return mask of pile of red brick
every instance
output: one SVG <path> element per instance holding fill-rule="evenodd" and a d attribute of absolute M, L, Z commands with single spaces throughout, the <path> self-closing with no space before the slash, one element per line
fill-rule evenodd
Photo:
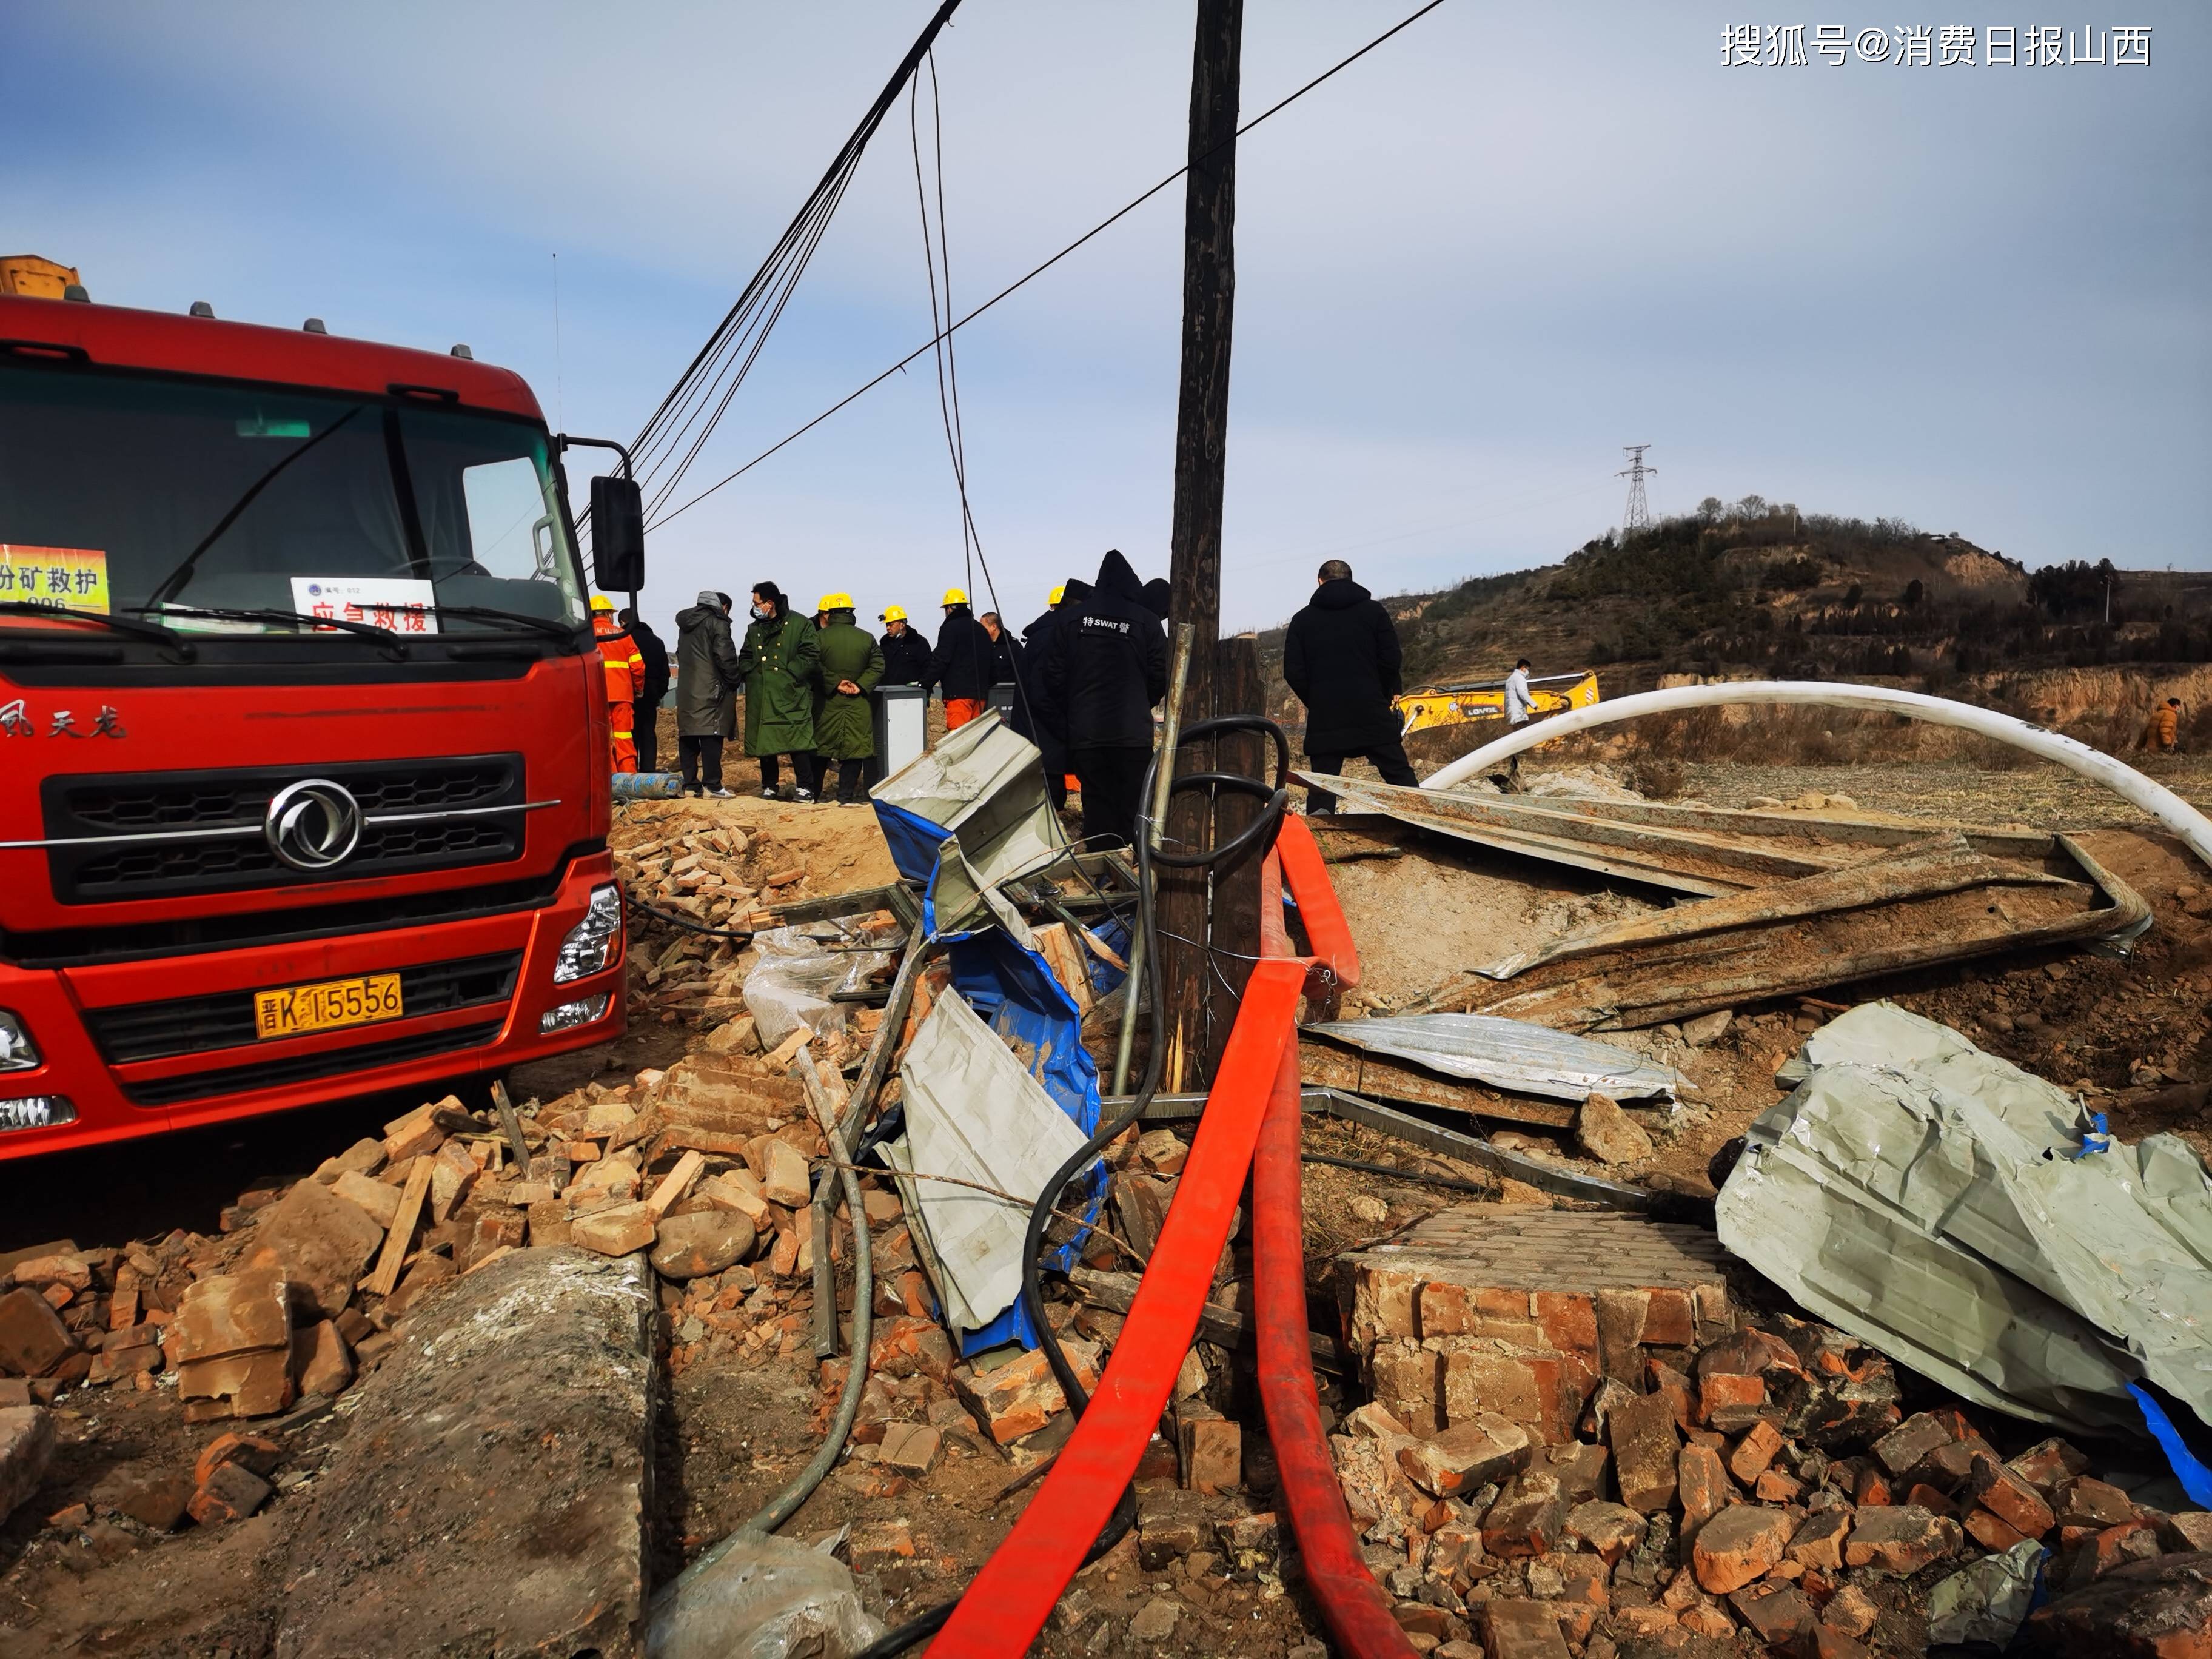
<path fill-rule="evenodd" d="M 1479 1635 L 1494 1656 L 1579 1652 L 1603 1659 L 1628 1639 L 1668 1647 L 1747 1631 L 1776 1648 L 1839 1659 L 1861 1652 L 1879 1617 L 1906 1607 L 1897 1583 L 2036 1538 L 2055 1552 L 2046 1576 L 2053 1594 L 2081 1588 L 2129 1561 L 2212 1547 L 2212 1513 L 2160 1513 L 2087 1474 L 2088 1460 L 2061 1439 L 2046 1439 L 2008 1458 L 1955 1407 L 1901 1417 L 1899 1384 L 1887 1359 L 1835 1329 L 1779 1314 L 1747 1313 L 1709 1266 L 1706 1236 L 1623 1218 L 1480 1207 L 1436 1217 L 1396 1248 L 1349 1257 L 1349 1328 L 1366 1358 L 1376 1398 L 1347 1416 L 1333 1441 L 1349 1503 L 1408 1631 L 1451 1659 Z"/>

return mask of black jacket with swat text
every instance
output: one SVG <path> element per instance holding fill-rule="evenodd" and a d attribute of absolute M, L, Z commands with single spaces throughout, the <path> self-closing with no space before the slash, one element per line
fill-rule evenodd
<path fill-rule="evenodd" d="M 1306 750 L 1309 756 L 1357 753 L 1401 736 L 1401 722 L 1389 702 L 1403 690 L 1400 641 L 1389 613 L 1363 586 L 1346 578 L 1321 583 L 1309 605 L 1296 614 L 1285 632 L 1283 677 L 1307 708 Z"/>
<path fill-rule="evenodd" d="M 1045 711 L 1069 748 L 1151 748 L 1155 741 L 1152 711 L 1167 691 L 1167 653 L 1162 623 L 1144 604 L 1142 584 L 1119 551 L 1107 553 L 1093 590 L 1079 605 L 1060 613 L 1048 641 L 1041 675 Z"/>

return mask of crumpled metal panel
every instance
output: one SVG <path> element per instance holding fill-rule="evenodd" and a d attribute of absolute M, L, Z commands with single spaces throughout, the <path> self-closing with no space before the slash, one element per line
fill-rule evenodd
<path fill-rule="evenodd" d="M 870 795 L 895 863 L 907 879 L 928 882 L 924 921 L 930 933 L 948 938 L 1006 921 L 1006 907 L 991 905 L 987 894 L 1004 883 L 1045 867 L 1066 854 L 1066 841 L 1048 796 L 1037 747 L 1004 725 L 995 711 L 987 711 L 874 787 Z"/>
<path fill-rule="evenodd" d="M 1679 1079 L 1671 1068 L 1643 1060 L 1627 1050 L 1516 1019 L 1478 1014 L 1437 1013 L 1416 1016 L 1328 1022 L 1303 1029 L 1346 1043 L 1510 1091 L 1579 1102 L 1594 1091 L 1622 1099 L 1674 1095 Z"/>
<path fill-rule="evenodd" d="M 2066 1092 L 1975 1048 L 1955 1031 L 1886 1003 L 1862 1005 L 1817 1032 L 1806 1045 L 1798 1088 L 1753 1124 L 1744 1154 L 1716 1204 L 1721 1241 L 1811 1310 L 1982 1405 L 2087 1432 L 2141 1432 L 2142 1419 L 2125 1386 L 2147 1376 L 2212 1423 L 2212 1179 L 2187 1143 L 2163 1133 L 2079 1158 L 2085 1114 Z"/>

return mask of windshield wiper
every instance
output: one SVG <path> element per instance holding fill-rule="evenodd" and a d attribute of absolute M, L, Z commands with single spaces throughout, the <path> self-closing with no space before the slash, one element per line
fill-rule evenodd
<path fill-rule="evenodd" d="M 160 624 L 132 620 L 101 612 L 51 606 L 24 601 L 0 602 L 0 615 L 54 617 L 98 623 L 118 632 L 157 642 L 177 653 L 181 659 L 188 661 L 196 659 L 197 652 L 193 644 L 175 631 Z"/>
<path fill-rule="evenodd" d="M 245 622 L 285 622 L 307 625 L 312 629 L 329 629 L 373 639 L 397 659 L 407 657 L 407 641 L 396 631 L 374 624 L 337 617 L 323 617 L 280 609 L 208 607 L 168 604 L 157 606 L 134 607 L 143 614 L 163 614 Z"/>
<path fill-rule="evenodd" d="M 222 537 L 264 489 L 295 462 L 344 427 L 362 410 L 357 404 L 325 429 L 280 459 L 248 486 L 171 573 L 152 589 L 149 597 L 157 605 L 183 587 L 191 578 L 197 561 Z"/>
<path fill-rule="evenodd" d="M 562 641 L 573 642 L 578 632 L 578 624 L 572 623 L 557 623 L 544 617 L 497 608 L 475 605 L 457 605 L 440 602 L 436 608 L 440 617 L 452 616 L 512 623 Z"/>

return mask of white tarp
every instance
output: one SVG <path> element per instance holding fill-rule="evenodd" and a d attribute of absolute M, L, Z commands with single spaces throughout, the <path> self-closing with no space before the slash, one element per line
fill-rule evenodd
<path fill-rule="evenodd" d="M 1322 1023 L 1303 1029 L 1348 1044 L 1518 1093 L 1580 1102 L 1595 1091 L 1619 1100 L 1672 1096 L 1679 1081 L 1672 1068 L 1643 1060 L 1628 1050 L 1528 1022 L 1495 1015 L 1437 1013 Z"/>
<path fill-rule="evenodd" d="M 2142 1429 L 2125 1384 L 2147 1376 L 2212 1423 L 2212 1180 L 2188 1144 L 2165 1133 L 2075 1158 L 2088 1120 L 2066 1092 L 1975 1048 L 1955 1031 L 1883 1002 L 1858 1006 L 1814 1035 L 1786 1076 L 1799 1086 L 1758 1120 L 1716 1206 L 1721 1241 L 1813 1311 L 1972 1400 L 2018 1415 L 2091 1432 Z"/>
<path fill-rule="evenodd" d="M 1012 1305 L 1020 1291 L 1023 1243 L 1032 1204 L 1052 1173 L 1087 1139 L 1002 1040 L 953 991 L 940 994 L 908 1048 L 900 1068 L 907 1134 L 884 1147 L 898 1168 L 915 1172 L 923 1223 L 946 1276 L 951 1324 L 962 1332 L 976 1330 Z M 932 1175 L 952 1176 L 1018 1196 L 1019 1204 L 969 1188 L 928 1179 Z"/>
<path fill-rule="evenodd" d="M 939 852 L 931 892 L 934 933 L 947 936 L 1005 921 L 981 896 L 1006 880 L 1042 870 L 1066 851 L 1066 840 L 1047 791 L 1038 750 L 990 710 L 957 730 L 872 790 L 872 800 L 905 816 L 906 822 L 935 826 L 950 836 Z"/>

